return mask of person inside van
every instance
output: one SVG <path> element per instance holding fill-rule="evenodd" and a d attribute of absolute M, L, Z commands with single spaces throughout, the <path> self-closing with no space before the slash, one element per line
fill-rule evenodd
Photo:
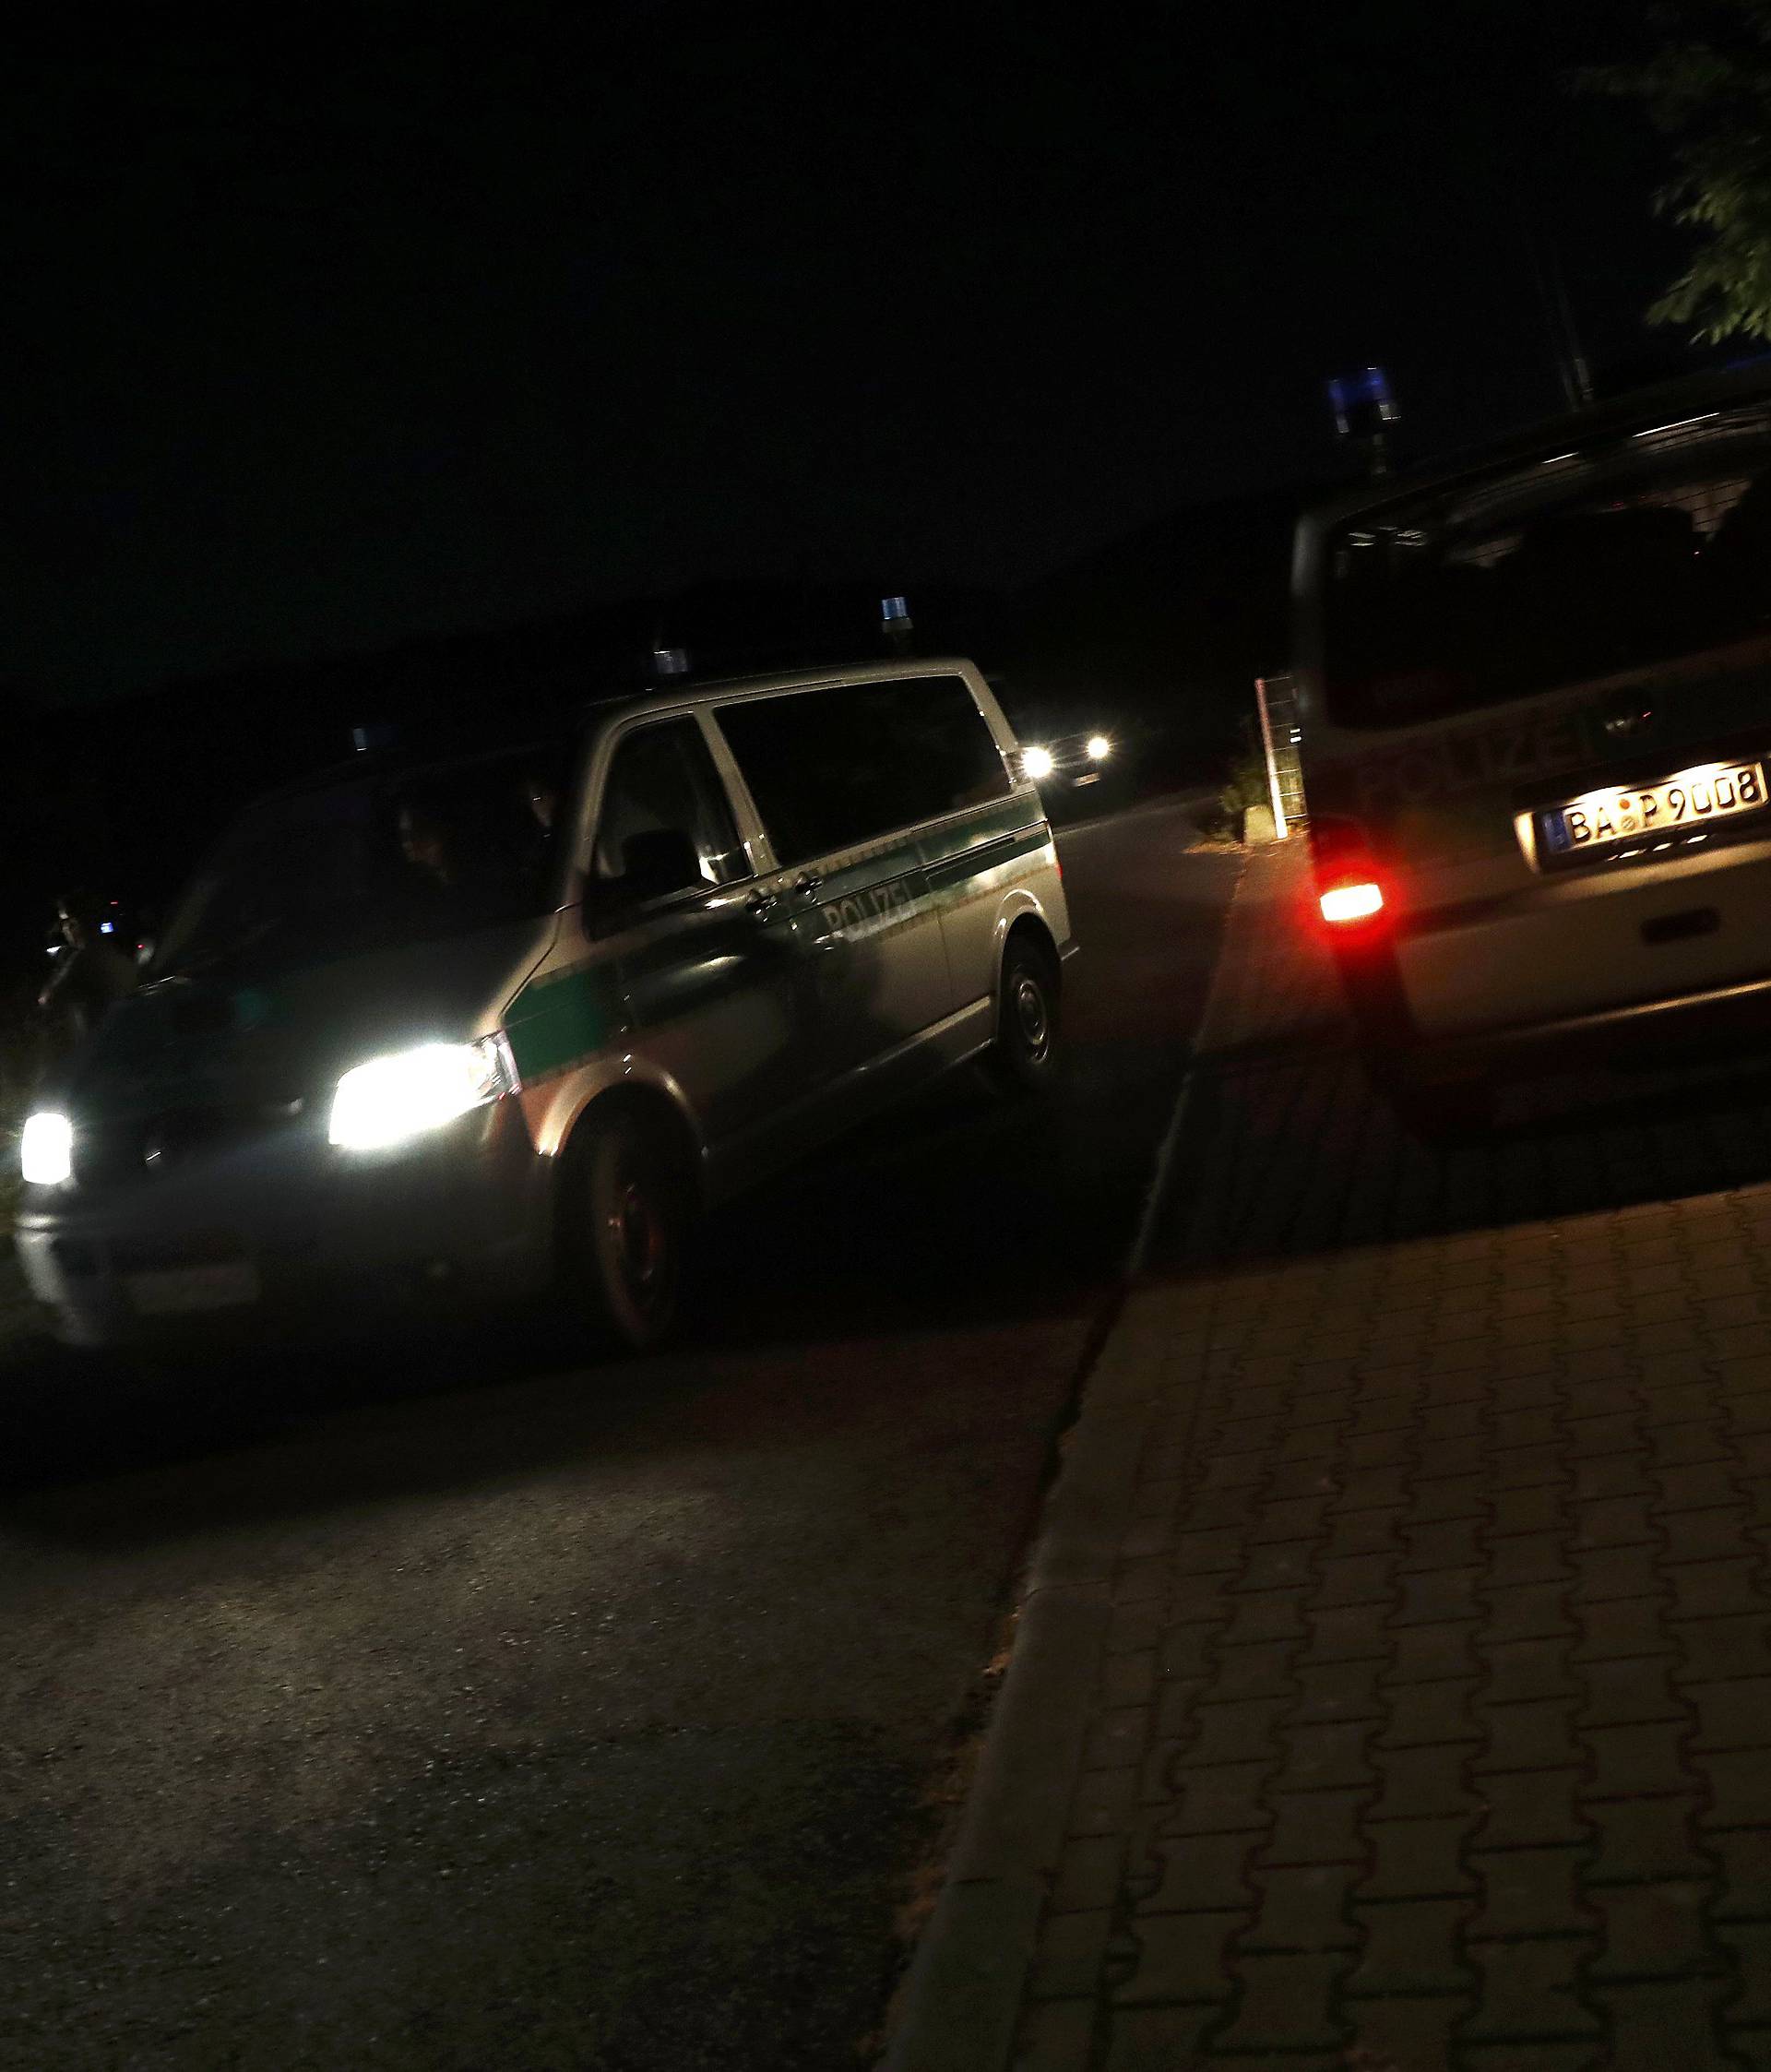
<path fill-rule="evenodd" d="M 524 792 L 533 817 L 540 828 L 549 836 L 553 832 L 560 809 L 561 798 L 559 786 L 553 776 L 545 772 L 532 771 L 524 780 Z"/>
<path fill-rule="evenodd" d="M 450 831 L 435 804 L 419 793 L 404 798 L 398 808 L 397 824 L 400 851 L 407 863 L 428 887 L 448 892 L 460 888 L 459 861 Z"/>
<path fill-rule="evenodd" d="M 417 781 L 400 792 L 395 813 L 398 845 L 422 907 L 451 926 L 473 925 L 516 911 L 528 911 L 553 841 L 526 804 L 527 790 L 513 794 L 512 773 L 508 768 L 487 775 L 471 772 Z"/>
<path fill-rule="evenodd" d="M 558 772 L 539 762 L 527 767 L 518 789 L 525 811 L 526 831 L 517 844 L 517 865 L 532 884 L 540 884 L 554 863 L 561 839 L 558 824 L 563 806 L 564 786 Z"/>
<path fill-rule="evenodd" d="M 99 901 L 89 894 L 69 891 L 57 899 L 58 924 L 65 947 L 56 969 L 39 995 L 39 1006 L 73 1041 L 84 1036 L 114 1003 L 134 991 L 137 979 L 135 965 L 100 931 L 102 913 Z"/>

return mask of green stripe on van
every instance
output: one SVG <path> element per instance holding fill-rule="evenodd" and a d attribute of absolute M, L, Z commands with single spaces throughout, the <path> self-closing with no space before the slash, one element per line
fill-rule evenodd
<path fill-rule="evenodd" d="M 925 875 L 931 890 L 937 894 L 951 890 L 984 871 L 994 870 L 1047 848 L 1052 839 L 1047 826 L 1026 827 L 1022 815 L 1016 815 L 1017 826 L 988 832 L 967 829 L 963 842 L 939 844 L 948 853 L 925 860 Z"/>
<path fill-rule="evenodd" d="M 1052 837 L 1043 820 L 1029 820 L 1030 802 L 1014 797 L 974 809 L 970 815 L 826 875 L 815 897 L 826 906 L 849 895 L 893 879 L 902 878 L 912 900 L 950 891 L 982 871 L 995 869 L 1045 846 Z"/>
<path fill-rule="evenodd" d="M 558 1072 L 603 1047 L 623 1027 L 623 1000 L 612 971 L 604 962 L 588 962 L 565 970 L 553 971 L 527 982 L 513 1001 L 506 1016 L 505 1030 L 519 1078 L 528 1085 Z"/>
<path fill-rule="evenodd" d="M 826 904 L 897 878 L 905 878 L 911 898 L 921 895 L 919 847 L 913 840 L 828 872 L 823 877 L 814 897 L 820 903 Z"/>
<path fill-rule="evenodd" d="M 1038 828 L 1043 840 L 1046 827 L 1035 798 L 1013 795 L 999 801 L 992 801 L 921 835 L 918 843 L 923 865 L 933 866 L 955 860 L 980 844 Z"/>

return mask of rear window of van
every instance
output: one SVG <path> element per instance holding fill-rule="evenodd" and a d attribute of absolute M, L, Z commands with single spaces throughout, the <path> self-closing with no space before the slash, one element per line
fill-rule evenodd
<path fill-rule="evenodd" d="M 1323 662 L 1329 715 L 1343 727 L 1407 725 L 1692 656 L 1771 632 L 1771 407 L 1753 408 L 1640 431 L 1588 450 L 1549 453 L 1527 466 L 1361 515 L 1328 538 L 1322 570 Z"/>

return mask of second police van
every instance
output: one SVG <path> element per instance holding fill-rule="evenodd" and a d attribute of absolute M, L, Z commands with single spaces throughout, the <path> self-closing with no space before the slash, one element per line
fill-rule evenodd
<path fill-rule="evenodd" d="M 1304 523 L 1298 544 L 1301 713 L 1319 901 L 1364 1039 L 1403 1117 L 1424 1134 L 1465 1134 L 1482 1126 L 1505 1079 L 1585 1060 L 1710 1052 L 1771 1024 L 1771 378 L 1762 366 L 1611 402 L 1437 470 L 1373 484 Z"/>
<path fill-rule="evenodd" d="M 1053 1071 L 1069 923 L 1052 832 L 1009 725 L 971 663 L 921 661 L 694 686 L 603 706 L 555 737 L 429 762 L 371 757 L 250 806 L 197 872 L 157 945 L 144 981 L 42 1090 L 24 1130 L 18 1250 L 30 1286 L 71 1343 L 110 1348 L 203 1327 L 272 1328 L 361 1298 L 530 1297 L 562 1285 L 628 1346 L 657 1343 L 676 1318 L 685 1233 L 694 1216 L 954 1066 L 979 1059 L 1011 1087 L 1040 1087 Z"/>

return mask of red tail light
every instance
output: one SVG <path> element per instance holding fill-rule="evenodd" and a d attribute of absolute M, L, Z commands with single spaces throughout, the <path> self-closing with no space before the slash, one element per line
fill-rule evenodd
<path fill-rule="evenodd" d="M 1387 902 L 1385 876 L 1377 867 L 1363 826 L 1354 819 L 1323 815 L 1313 819 L 1310 831 L 1318 905 L 1322 922 L 1337 932 L 1372 923 L 1384 915 Z"/>
<path fill-rule="evenodd" d="M 1382 912 L 1385 903 L 1381 886 L 1373 879 L 1361 879 L 1321 887 L 1319 891 L 1319 904 L 1323 921 L 1333 925 L 1341 926 L 1370 920 Z"/>

